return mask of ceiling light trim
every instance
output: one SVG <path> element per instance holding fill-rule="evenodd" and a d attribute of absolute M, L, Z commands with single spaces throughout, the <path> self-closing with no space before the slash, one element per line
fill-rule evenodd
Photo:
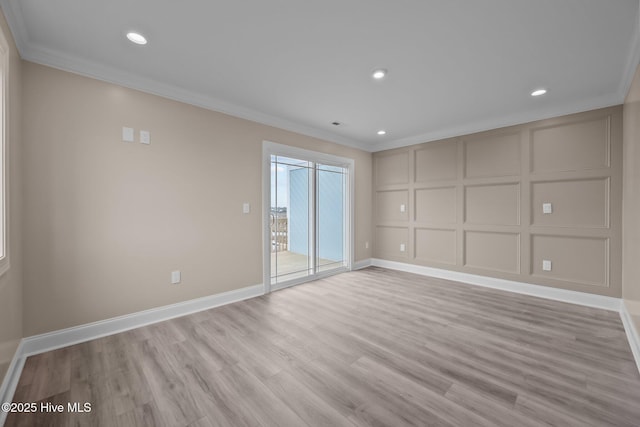
<path fill-rule="evenodd" d="M 383 80 L 387 77 L 388 71 L 387 69 L 383 68 L 375 68 L 372 72 L 371 76 L 374 80 L 379 81 Z"/>
<path fill-rule="evenodd" d="M 130 31 L 126 33 L 126 38 L 131 42 L 137 45 L 143 46 L 147 44 L 148 44 L 148 39 L 142 34 L 138 32 L 134 31 Z"/>

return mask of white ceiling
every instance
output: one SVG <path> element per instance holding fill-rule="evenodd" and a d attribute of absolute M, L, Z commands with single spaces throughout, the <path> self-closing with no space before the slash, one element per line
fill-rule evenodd
<path fill-rule="evenodd" d="M 622 103 L 638 59 L 638 0 L 317 0 L 134 0 L 0 0 L 23 58 L 223 112 L 372 151 L 431 140 Z M 124 35 L 133 29 L 142 33 L 150 40 L 145 47 L 130 44 Z M 385 81 L 374 82 L 370 73 L 378 66 L 390 70 Z M 550 89 L 544 97 L 532 98 L 528 94 L 538 86 Z M 375 135 L 378 129 L 387 129 L 386 136 Z M 344 124 L 333 127 L 333 120 Z"/>

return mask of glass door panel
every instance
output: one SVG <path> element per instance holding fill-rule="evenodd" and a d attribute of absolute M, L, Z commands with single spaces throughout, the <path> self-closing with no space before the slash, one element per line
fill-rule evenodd
<path fill-rule="evenodd" d="M 345 266 L 345 172 L 343 168 L 317 164 L 317 210 L 318 214 L 317 221 L 317 271 L 326 271 Z"/>
<path fill-rule="evenodd" d="M 272 242 L 271 247 L 271 284 L 308 276 L 313 273 L 312 240 L 310 234 L 312 229 L 311 214 L 313 195 L 311 191 L 312 171 L 311 164 L 305 161 L 277 156 L 272 156 L 271 205 L 271 214 L 270 218 Z"/>

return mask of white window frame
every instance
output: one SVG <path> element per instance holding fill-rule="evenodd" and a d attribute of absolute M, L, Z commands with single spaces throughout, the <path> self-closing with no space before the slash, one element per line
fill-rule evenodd
<path fill-rule="evenodd" d="M 10 268 L 9 255 L 9 235 L 8 231 L 9 217 L 9 210 L 7 206 L 7 202 L 10 198 L 8 192 L 9 188 L 8 183 L 9 179 L 8 162 L 7 131 L 8 119 L 7 99 L 9 95 L 8 89 L 9 73 L 9 47 L 4 34 L 0 30 L 0 128 L 0 229 L 0 276 L 4 275 Z"/>
<path fill-rule="evenodd" d="M 263 281 L 265 294 L 277 289 L 295 285 L 334 274 L 335 271 L 322 272 L 314 275 L 290 281 L 284 286 L 277 286 L 272 289 L 271 282 L 271 256 L 270 215 L 271 193 L 271 155 L 300 159 L 323 164 L 344 167 L 347 171 L 347 180 L 345 200 L 345 214 L 347 219 L 345 223 L 345 243 L 346 267 L 337 272 L 351 271 L 354 264 L 354 228 L 355 192 L 355 161 L 349 158 L 332 155 L 268 141 L 263 141 L 263 234 Z"/>

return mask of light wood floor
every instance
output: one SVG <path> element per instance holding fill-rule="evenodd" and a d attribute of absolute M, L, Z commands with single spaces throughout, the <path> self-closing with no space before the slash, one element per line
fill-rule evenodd
<path fill-rule="evenodd" d="M 336 276 L 246 301 L 28 358 L 14 400 L 18 402 L 91 402 L 92 413 L 70 415 L 10 414 L 7 426 L 69 425 L 132 426 L 406 426 L 629 426 L 640 426 L 640 378 L 617 313 L 598 310 L 376 268 Z"/>

